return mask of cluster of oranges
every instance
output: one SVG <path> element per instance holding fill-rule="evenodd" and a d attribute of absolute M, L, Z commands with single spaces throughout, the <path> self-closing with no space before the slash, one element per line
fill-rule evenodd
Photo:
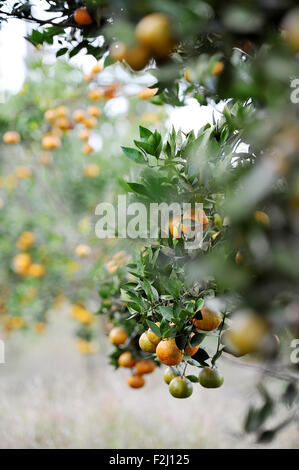
<path fill-rule="evenodd" d="M 95 323 L 95 316 L 81 303 L 76 303 L 71 306 L 70 311 L 71 316 L 78 322 L 83 329 L 87 330 Z M 90 355 L 94 354 L 98 352 L 98 344 L 92 340 L 89 333 L 83 337 L 78 337 L 76 341 L 76 348 L 79 353 L 83 355 Z M 81 330 L 82 335 L 83 330 Z"/>
<path fill-rule="evenodd" d="M 25 251 L 29 250 L 35 242 L 35 237 L 34 232 L 26 231 L 21 234 L 16 243 L 17 248 L 23 252 L 16 255 L 13 260 L 13 268 L 16 273 L 22 276 L 29 276 L 35 278 L 40 278 L 44 276 L 46 271 L 43 265 L 39 263 L 33 262 L 30 254 Z"/>
<path fill-rule="evenodd" d="M 72 304 L 70 311 L 71 315 L 75 320 L 84 325 L 90 325 L 94 323 L 95 318 L 94 315 L 83 305 L 78 303 L 73 305 Z"/>
<path fill-rule="evenodd" d="M 133 370 L 132 374 L 127 378 L 127 382 L 130 387 L 135 389 L 143 387 L 145 383 L 144 375 L 152 373 L 155 369 L 156 365 L 154 361 L 150 359 L 136 358 L 130 351 L 126 350 L 120 354 L 118 358 L 118 365 L 121 367 L 131 369 Z M 128 339 L 128 335 L 125 329 L 118 327 L 113 327 L 109 334 L 109 338 L 111 342 L 115 345 L 119 346 L 124 344 Z"/>
<path fill-rule="evenodd" d="M 153 13 L 142 18 L 136 26 L 135 31 L 135 44 L 129 46 L 122 42 L 115 42 L 110 47 L 110 56 L 115 61 L 125 61 L 134 71 L 142 70 L 149 62 L 153 58 L 157 60 L 166 59 L 174 49 L 176 42 L 171 23 L 168 17 L 162 13 Z"/>

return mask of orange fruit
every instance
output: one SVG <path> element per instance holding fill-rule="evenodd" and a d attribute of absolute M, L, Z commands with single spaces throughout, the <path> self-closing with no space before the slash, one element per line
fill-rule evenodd
<path fill-rule="evenodd" d="M 109 334 L 109 340 L 114 344 L 120 345 L 121 344 L 126 343 L 124 342 L 128 339 L 128 335 L 127 333 L 123 328 L 119 327 L 113 327 Z"/>
<path fill-rule="evenodd" d="M 45 121 L 53 123 L 55 120 L 57 116 L 57 113 L 55 109 L 49 109 L 44 113 L 44 117 Z"/>
<path fill-rule="evenodd" d="M 109 49 L 110 57 L 111 57 L 113 61 L 117 62 L 118 61 L 122 61 L 125 59 L 127 50 L 127 46 L 122 42 L 116 42 L 112 44 Z"/>
<path fill-rule="evenodd" d="M 270 219 L 268 215 L 265 212 L 261 211 L 255 211 L 254 214 L 254 219 L 261 224 L 267 226 L 270 224 Z"/>
<path fill-rule="evenodd" d="M 200 345 L 195 346 L 191 346 L 189 342 L 188 342 L 187 346 L 186 346 L 184 351 L 186 351 L 184 352 L 190 356 L 193 356 L 197 352 L 200 347 Z"/>
<path fill-rule="evenodd" d="M 103 65 L 99 62 L 98 62 L 92 67 L 91 72 L 92 74 L 96 74 L 101 72 L 103 69 Z"/>
<path fill-rule="evenodd" d="M 235 261 L 237 265 L 238 263 L 238 265 L 243 263 L 244 259 L 243 256 L 239 250 L 238 250 L 235 256 Z"/>
<path fill-rule="evenodd" d="M 31 247 L 35 240 L 35 236 L 33 232 L 29 231 L 24 231 L 17 240 L 16 245 L 18 249 L 24 251 Z"/>
<path fill-rule="evenodd" d="M 16 273 L 21 274 L 26 274 L 31 263 L 31 257 L 29 254 L 25 253 L 21 253 L 17 255 L 16 255 L 13 260 L 13 268 Z"/>
<path fill-rule="evenodd" d="M 76 255 L 83 258 L 84 257 L 88 257 L 91 253 L 91 249 L 88 245 L 80 244 L 76 246 L 75 251 Z"/>
<path fill-rule="evenodd" d="M 222 315 L 221 313 L 210 310 L 205 307 L 203 307 L 200 311 L 202 315 L 202 319 L 195 319 L 195 318 L 192 320 L 195 327 L 201 329 L 201 330 L 210 331 L 215 330 L 220 324 L 222 320 Z"/>
<path fill-rule="evenodd" d="M 144 88 L 140 90 L 138 94 L 138 97 L 143 100 L 153 98 L 151 97 L 155 96 L 158 90 L 158 88 Z"/>
<path fill-rule="evenodd" d="M 40 278 L 44 276 L 45 274 L 45 267 L 38 263 L 33 263 L 29 266 L 28 271 L 28 275 L 36 278 Z"/>
<path fill-rule="evenodd" d="M 61 146 L 61 142 L 59 137 L 55 135 L 45 135 L 42 139 L 42 147 L 47 150 L 55 149 L 60 147 Z"/>
<path fill-rule="evenodd" d="M 135 359 L 129 351 L 123 353 L 119 356 L 118 361 L 119 366 L 127 368 L 132 368 L 136 364 L 136 360 Z"/>
<path fill-rule="evenodd" d="M 141 19 L 137 25 L 135 30 L 135 34 L 138 41 L 142 46 L 149 49 L 154 53 L 155 57 L 160 58 L 168 56 L 173 48 L 174 42 L 171 28 L 171 24 L 167 16 L 161 13 L 152 13 Z"/>
<path fill-rule="evenodd" d="M 92 153 L 94 149 L 93 148 L 89 143 L 85 143 L 83 146 L 82 151 L 85 155 L 88 155 Z"/>
<path fill-rule="evenodd" d="M 61 117 L 57 119 L 55 125 L 61 130 L 66 130 L 70 129 L 71 125 L 71 124 L 68 118 L 66 117 Z"/>
<path fill-rule="evenodd" d="M 150 360 L 138 360 L 135 365 L 135 367 L 138 373 L 142 375 L 151 373 L 155 370 L 156 366 L 154 361 Z"/>
<path fill-rule="evenodd" d="M 173 368 L 171 367 L 167 367 L 164 373 L 164 380 L 166 384 L 169 384 L 172 380 L 174 378 L 178 376 L 179 374 L 175 372 Z"/>
<path fill-rule="evenodd" d="M 78 135 L 79 139 L 84 141 L 88 140 L 90 136 L 90 132 L 86 129 L 82 129 L 82 131 L 81 129 Z"/>
<path fill-rule="evenodd" d="M 86 8 L 79 8 L 75 10 L 74 15 L 74 19 L 77 24 L 82 25 L 88 25 L 92 23 L 93 21 L 93 20 Z"/>
<path fill-rule="evenodd" d="M 135 373 L 128 377 L 127 380 L 128 385 L 132 388 L 140 388 L 144 386 L 145 385 L 145 381 L 143 377 L 139 374 Z"/>
<path fill-rule="evenodd" d="M 126 62 L 134 71 L 138 71 L 144 69 L 144 67 L 148 64 L 150 57 L 150 55 L 148 49 L 140 45 L 136 45 L 136 46 L 127 49 L 124 58 Z"/>
<path fill-rule="evenodd" d="M 181 229 L 184 234 L 188 235 L 192 229 L 192 220 L 195 224 L 199 224 L 202 225 L 203 231 L 207 229 L 209 225 L 209 220 L 206 215 L 203 209 L 191 209 L 191 211 L 186 211 L 183 215 L 183 221 Z"/>
<path fill-rule="evenodd" d="M 170 394 L 176 398 L 188 398 L 193 392 L 193 387 L 191 382 L 188 378 L 178 376 L 172 379 L 169 385 L 169 390 Z"/>
<path fill-rule="evenodd" d="M 174 337 L 169 339 L 165 339 L 159 342 L 159 343 L 156 349 L 156 353 L 159 360 L 163 363 L 167 365 L 171 366 L 179 364 L 182 361 L 184 353 L 177 347 Z"/>
<path fill-rule="evenodd" d="M 223 70 L 224 66 L 224 63 L 219 61 L 215 63 L 212 70 L 212 74 L 216 76 L 220 75 Z"/>
<path fill-rule="evenodd" d="M 87 129 L 91 129 L 95 127 L 97 124 L 97 119 L 94 117 L 90 116 L 90 117 L 84 119 L 83 123 L 84 125 Z"/>
<path fill-rule="evenodd" d="M 291 49 L 295 52 L 299 53 L 299 8 L 294 8 L 288 12 L 286 16 L 283 21 L 282 28 L 283 26 L 283 37 Z"/>
<path fill-rule="evenodd" d="M 96 118 L 101 116 L 101 110 L 96 106 L 90 106 L 87 111 L 90 116 L 95 117 L 96 117 Z"/>
<path fill-rule="evenodd" d="M 144 333 L 140 336 L 139 341 L 139 345 L 142 350 L 149 353 L 154 353 L 156 350 L 156 345 L 150 341 L 147 335 L 147 333 Z"/>
<path fill-rule="evenodd" d="M 93 101 L 95 101 L 99 100 L 103 98 L 103 94 L 102 90 L 98 89 L 91 89 L 88 94 L 88 98 Z"/>
<path fill-rule="evenodd" d="M 84 121 L 85 117 L 85 112 L 83 110 L 77 109 L 79 110 L 75 110 L 73 114 L 73 118 L 76 123 L 78 123 Z"/>
<path fill-rule="evenodd" d="M 151 342 L 152 343 L 156 346 L 161 340 L 161 338 L 159 337 L 149 328 L 146 333 L 147 337 Z M 155 324 L 159 327 L 160 327 L 160 322 L 156 322 Z"/>
<path fill-rule="evenodd" d="M 268 345 L 270 337 L 269 336 L 269 328 L 267 323 L 263 317 L 254 312 L 241 311 L 234 314 L 232 318 L 232 324 L 228 330 L 226 330 L 223 336 L 223 341 L 227 346 L 227 351 L 239 356 L 260 351 Z"/>
<path fill-rule="evenodd" d="M 198 379 L 200 384 L 204 387 L 207 388 L 219 388 L 223 384 L 224 378 L 218 371 L 217 369 L 209 367 L 205 367 L 201 372 Z"/>
<path fill-rule="evenodd" d="M 88 164 L 83 168 L 83 172 L 86 177 L 94 178 L 98 176 L 100 172 L 100 169 L 97 164 Z"/>
<path fill-rule="evenodd" d="M 20 136 L 18 132 L 14 131 L 7 131 L 3 136 L 3 142 L 6 144 L 15 144 L 20 142 Z"/>
<path fill-rule="evenodd" d="M 32 170 L 26 166 L 20 165 L 21 166 L 17 166 L 15 170 L 16 177 L 19 179 L 23 179 L 30 178 L 32 175 Z"/>

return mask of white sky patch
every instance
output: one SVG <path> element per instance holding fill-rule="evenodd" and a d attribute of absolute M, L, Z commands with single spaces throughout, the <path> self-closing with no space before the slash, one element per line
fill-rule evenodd
<path fill-rule="evenodd" d="M 3 22 L 0 32 L 0 93 L 5 90 L 8 90 L 12 92 L 18 92 L 22 86 L 25 79 L 26 70 L 24 61 L 25 59 L 27 47 L 24 37 L 26 34 L 26 26 L 24 22 L 16 19 L 11 19 L 8 23 Z"/>

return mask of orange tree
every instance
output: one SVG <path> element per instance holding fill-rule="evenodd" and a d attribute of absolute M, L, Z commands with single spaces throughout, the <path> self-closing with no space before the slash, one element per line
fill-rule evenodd
<path fill-rule="evenodd" d="M 192 391 L 190 382 L 198 380 L 192 373 L 186 378 L 187 364 L 201 368 L 199 383 L 207 387 L 220 387 L 224 379 L 214 366 L 221 355 L 226 353 L 238 356 L 254 353 L 261 359 L 265 373 L 276 376 L 287 382 L 282 397 L 288 406 L 296 406 L 298 374 L 296 360 L 290 361 L 291 341 L 298 336 L 298 172 L 298 113 L 290 82 L 298 72 L 299 16 L 295 1 L 255 2 L 192 1 L 138 2 L 105 1 L 67 2 L 48 1 L 52 19 L 40 21 L 35 17 L 28 2 L 17 2 L 10 8 L 2 1 L 1 15 L 3 19 L 12 16 L 26 19 L 40 25 L 28 38 L 34 45 L 61 43 L 57 56 L 69 53 L 70 57 L 83 50 L 97 58 L 104 56 L 104 66 L 109 67 L 113 61 L 118 61 L 138 72 L 146 67 L 157 80 L 145 94 L 154 104 L 184 105 L 187 95 L 197 99 L 199 103 L 213 105 L 224 99 L 222 117 L 201 129 L 198 134 L 172 133 L 165 137 L 144 127 L 140 128 L 140 137 L 135 146 L 123 147 L 126 156 L 147 168 L 133 181 L 127 181 L 122 186 L 145 203 L 167 201 L 202 203 L 204 212 L 188 214 L 169 223 L 169 239 L 156 238 L 127 269 L 135 279 L 122 283 L 120 292 L 127 308 L 122 306 L 113 320 L 116 324 L 128 321 L 127 341 L 141 329 L 140 348 L 174 369 L 167 371 L 165 381 L 170 381 L 170 393 L 178 398 L 189 397 Z M 246 431 L 257 432 L 259 441 L 271 440 L 277 431 L 296 418 L 295 407 L 290 410 L 290 417 L 272 429 L 266 428 L 266 421 L 280 401 L 280 396 L 271 395 L 264 383 L 261 392 L 264 403 L 261 409 L 250 408 L 245 425 Z M 184 248 L 184 240 L 189 229 L 184 219 L 203 223 L 204 237 L 202 248 L 190 252 Z M 202 344 L 208 336 L 216 336 L 216 343 L 212 355 Z M 144 384 L 135 374 L 130 383 L 138 387 Z"/>

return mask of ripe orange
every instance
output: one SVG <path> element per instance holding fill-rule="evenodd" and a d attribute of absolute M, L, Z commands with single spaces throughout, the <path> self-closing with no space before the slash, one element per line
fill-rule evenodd
<path fill-rule="evenodd" d="M 88 94 L 88 98 L 93 101 L 95 101 L 99 100 L 103 98 L 103 94 L 102 90 L 98 89 L 91 89 Z"/>
<path fill-rule="evenodd" d="M 270 219 L 268 215 L 265 212 L 261 211 L 255 211 L 254 213 L 254 217 L 256 221 L 263 225 L 268 226 L 270 223 Z"/>
<path fill-rule="evenodd" d="M 195 327 L 201 329 L 201 330 L 210 331 L 215 330 L 220 324 L 222 320 L 222 315 L 221 313 L 210 310 L 205 307 L 204 307 L 200 310 L 202 315 L 202 319 L 195 319 L 195 318 L 192 320 Z"/>
<path fill-rule="evenodd" d="M 84 119 L 83 123 L 84 125 L 87 129 L 91 129 L 95 127 L 96 127 L 97 123 L 97 119 L 94 117 L 90 116 L 90 117 Z"/>
<path fill-rule="evenodd" d="M 149 353 L 154 353 L 156 350 L 156 345 L 150 341 L 147 335 L 147 333 L 144 333 L 140 336 L 139 341 L 139 345 L 142 350 Z"/>
<path fill-rule="evenodd" d="M 15 144 L 20 142 L 20 136 L 18 132 L 14 131 L 7 131 L 3 136 L 3 142 L 6 144 Z"/>
<path fill-rule="evenodd" d="M 94 178 L 98 176 L 100 172 L 100 169 L 97 164 L 86 164 L 83 170 L 84 175 L 87 177 Z"/>
<path fill-rule="evenodd" d="M 36 278 L 40 278 L 44 276 L 45 274 L 45 267 L 38 263 L 33 263 L 29 266 L 28 271 L 28 275 L 33 277 Z"/>
<path fill-rule="evenodd" d="M 66 130 L 70 129 L 71 125 L 70 120 L 66 117 L 59 117 L 56 121 L 56 126 L 61 130 Z"/>
<path fill-rule="evenodd" d="M 17 240 L 16 245 L 18 249 L 24 251 L 31 247 L 35 240 L 35 236 L 33 232 L 29 231 L 24 231 Z"/>
<path fill-rule="evenodd" d="M 192 347 L 189 342 L 188 342 L 186 347 L 184 351 L 186 351 L 184 352 L 190 356 L 193 356 L 197 352 L 200 347 L 200 345 L 194 346 Z"/>
<path fill-rule="evenodd" d="M 96 117 L 96 118 L 101 116 L 101 110 L 96 106 L 90 106 L 87 111 L 90 116 L 95 117 Z"/>
<path fill-rule="evenodd" d="M 212 74 L 216 76 L 220 75 L 223 70 L 224 66 L 224 63 L 219 61 L 215 63 L 212 70 Z"/>
<path fill-rule="evenodd" d="M 21 166 L 17 166 L 15 170 L 16 177 L 19 179 L 23 179 L 30 178 L 32 175 L 32 170 L 26 166 L 20 165 Z"/>
<path fill-rule="evenodd" d="M 260 351 L 267 346 L 267 344 L 271 338 L 269 336 L 269 328 L 267 323 L 263 317 L 254 312 L 248 311 L 239 311 L 232 316 L 232 324 L 223 336 L 223 340 L 227 347 L 228 352 L 232 351 L 232 353 L 239 356 Z"/>
<path fill-rule="evenodd" d="M 109 338 L 112 343 L 115 344 L 119 345 L 125 343 L 125 342 L 128 338 L 128 334 L 127 333 L 123 328 L 119 327 L 113 327 L 109 334 Z"/>
<path fill-rule="evenodd" d="M 209 367 L 205 367 L 201 372 L 198 379 L 200 384 L 204 387 L 207 388 L 219 388 L 223 384 L 224 378 L 218 371 L 217 369 Z"/>
<path fill-rule="evenodd" d="M 129 351 L 123 353 L 119 356 L 118 361 L 119 366 L 127 368 L 132 368 L 136 364 L 136 360 L 135 359 Z"/>
<path fill-rule="evenodd" d="M 295 52 L 299 52 L 299 8 L 294 8 L 288 12 L 283 22 L 283 37 L 291 49 Z"/>
<path fill-rule="evenodd" d="M 76 123 L 82 122 L 85 118 L 85 112 L 83 110 L 77 109 L 79 110 L 75 110 L 73 114 L 73 118 Z"/>
<path fill-rule="evenodd" d="M 138 360 L 136 363 L 135 367 L 138 373 L 142 375 L 151 373 L 155 370 L 156 366 L 154 361 L 150 360 Z"/>
<path fill-rule="evenodd" d="M 147 334 L 147 338 L 156 346 L 161 340 L 161 338 L 159 337 L 149 328 L 146 333 Z M 155 324 L 159 327 L 160 327 L 160 322 L 156 322 Z"/>
<path fill-rule="evenodd" d="M 171 367 L 167 367 L 164 373 L 164 380 L 166 384 L 169 384 L 172 380 L 174 378 L 178 376 L 179 374 L 175 372 L 173 368 Z"/>
<path fill-rule="evenodd" d="M 137 25 L 135 31 L 136 38 L 141 45 L 151 50 L 156 58 L 160 58 L 168 56 L 173 48 L 174 42 L 170 22 L 167 16 L 161 13 L 153 13 L 144 17 Z"/>
<path fill-rule="evenodd" d="M 44 149 L 49 150 L 58 148 L 61 146 L 61 142 L 59 137 L 55 135 L 45 135 L 42 139 L 42 145 Z"/>
<path fill-rule="evenodd" d="M 148 64 L 150 57 L 150 55 L 148 49 L 140 45 L 136 45 L 136 46 L 127 49 L 124 58 L 126 62 L 134 71 L 138 71 L 144 69 L 147 64 Z"/>
<path fill-rule="evenodd" d="M 159 342 L 159 343 L 156 349 L 156 353 L 159 360 L 163 363 L 167 365 L 171 366 L 179 364 L 182 360 L 184 355 L 182 351 L 178 349 L 178 348 L 173 337 L 169 339 L 165 339 Z"/>
<path fill-rule="evenodd" d="M 83 146 L 82 151 L 85 155 L 88 155 L 92 153 L 94 149 L 93 148 L 89 143 L 85 143 Z"/>
<path fill-rule="evenodd" d="M 17 255 L 16 255 L 13 260 L 13 268 L 16 273 L 21 274 L 26 274 L 31 263 L 31 257 L 29 254 L 25 253 L 21 253 Z"/>
<path fill-rule="evenodd" d="M 55 120 L 57 116 L 57 113 L 55 109 L 49 109 L 44 113 L 44 117 L 45 121 L 53 123 Z"/>
<path fill-rule="evenodd" d="M 114 62 L 120 61 L 120 62 L 124 60 L 126 55 L 127 50 L 127 46 L 122 42 L 114 42 L 110 47 L 109 52 L 112 59 Z"/>
<path fill-rule="evenodd" d="M 153 98 L 151 97 L 155 96 L 158 90 L 158 88 L 144 88 L 140 90 L 138 94 L 138 97 L 143 100 Z"/>
<path fill-rule="evenodd" d="M 184 377 L 179 376 L 172 379 L 169 385 L 169 390 L 170 394 L 176 398 L 187 398 L 191 395 L 193 391 L 193 387 L 191 381 L 188 379 Z"/>
<path fill-rule="evenodd" d="M 74 15 L 74 19 L 77 24 L 82 25 L 88 25 L 92 23 L 93 21 L 93 19 L 85 8 L 79 8 L 75 10 Z"/>
<path fill-rule="evenodd" d="M 81 129 L 78 135 L 79 139 L 84 141 L 88 140 L 90 136 L 90 132 L 86 129 L 82 129 L 82 131 Z"/>
<path fill-rule="evenodd" d="M 144 386 L 145 385 L 145 381 L 142 375 L 135 373 L 128 377 L 127 380 L 128 385 L 132 388 L 140 388 Z"/>
<path fill-rule="evenodd" d="M 103 65 L 99 62 L 98 62 L 92 67 L 91 72 L 92 74 L 96 74 L 101 72 L 103 69 Z"/>
<path fill-rule="evenodd" d="M 196 210 L 197 209 L 191 209 L 191 211 L 186 211 L 183 215 L 183 220 L 182 227 L 181 229 L 184 234 L 188 235 L 192 229 L 192 221 L 196 224 L 202 225 L 203 230 L 207 229 L 209 225 L 209 220 L 206 215 L 204 211 L 205 210 L 200 209 Z"/>
<path fill-rule="evenodd" d="M 83 258 L 83 257 L 87 257 L 89 256 L 91 252 L 91 249 L 88 245 L 80 244 L 76 246 L 75 251 L 76 255 Z"/>

